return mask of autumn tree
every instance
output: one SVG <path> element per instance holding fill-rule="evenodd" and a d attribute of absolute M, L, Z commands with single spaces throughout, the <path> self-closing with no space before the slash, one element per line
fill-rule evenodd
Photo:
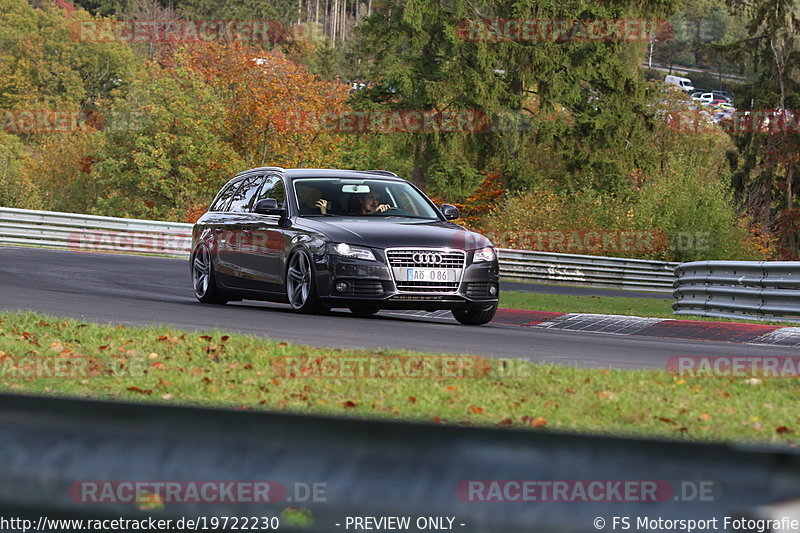
<path fill-rule="evenodd" d="M 319 120 L 324 115 L 339 116 L 345 109 L 344 104 L 348 96 L 348 87 L 342 84 L 317 79 L 302 65 L 293 62 L 281 53 L 267 53 L 240 43 L 196 43 L 187 50 L 188 64 L 216 91 L 226 111 L 224 122 L 234 148 L 248 165 L 275 165 L 289 167 L 335 167 L 339 165 L 346 145 L 345 137 Z"/>

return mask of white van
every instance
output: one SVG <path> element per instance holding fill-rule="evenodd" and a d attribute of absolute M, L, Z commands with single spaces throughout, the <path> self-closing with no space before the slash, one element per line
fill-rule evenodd
<path fill-rule="evenodd" d="M 685 91 L 690 92 L 694 91 L 694 87 L 690 79 L 682 77 L 671 75 L 667 75 L 665 78 L 665 84 L 675 85 Z"/>

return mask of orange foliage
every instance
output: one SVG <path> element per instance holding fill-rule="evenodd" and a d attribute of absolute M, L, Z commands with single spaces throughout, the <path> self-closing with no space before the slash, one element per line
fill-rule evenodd
<path fill-rule="evenodd" d="M 190 67 L 202 75 L 205 80 L 219 91 L 228 109 L 227 129 L 235 149 L 250 163 L 291 167 L 335 167 L 339 165 L 347 141 L 342 134 L 304 123 L 299 127 L 291 122 L 302 116 L 319 116 L 325 113 L 342 113 L 349 88 L 344 84 L 320 80 L 308 72 L 304 66 L 293 62 L 278 52 L 266 53 L 260 49 L 249 47 L 239 42 L 226 43 L 198 42 L 187 45 L 186 52 Z"/>
<path fill-rule="evenodd" d="M 460 211 L 461 217 L 457 222 L 470 229 L 479 230 L 484 229 L 486 218 L 492 210 L 496 208 L 506 193 L 506 189 L 500 172 L 488 172 L 486 177 L 471 195 L 461 203 L 453 203 Z M 431 198 L 438 205 L 445 203 L 452 203 L 440 198 Z"/>

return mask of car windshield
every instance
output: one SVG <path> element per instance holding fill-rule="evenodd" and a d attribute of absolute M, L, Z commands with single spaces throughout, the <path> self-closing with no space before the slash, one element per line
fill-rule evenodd
<path fill-rule="evenodd" d="M 356 178 L 305 178 L 292 180 L 299 214 L 304 217 L 313 216 L 364 217 L 398 217 L 422 219 L 440 219 L 438 213 L 425 197 L 407 182 L 374 178 L 366 179 Z"/>

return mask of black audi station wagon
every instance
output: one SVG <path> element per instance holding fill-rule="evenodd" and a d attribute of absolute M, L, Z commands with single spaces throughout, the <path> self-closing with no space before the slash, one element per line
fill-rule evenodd
<path fill-rule="evenodd" d="M 459 217 L 457 207 L 445 204 L 438 208 L 419 188 L 390 172 L 319 169 L 288 169 L 266 167 L 243 171 L 226 184 L 194 227 L 190 265 L 195 295 L 200 302 L 218 304 L 245 299 L 264 300 L 288 303 L 294 311 L 308 313 L 325 312 L 333 308 L 348 308 L 357 316 L 367 316 L 384 309 L 449 310 L 461 324 L 480 325 L 491 321 L 498 307 L 499 273 L 496 251 L 487 239 L 450 221 Z"/>

